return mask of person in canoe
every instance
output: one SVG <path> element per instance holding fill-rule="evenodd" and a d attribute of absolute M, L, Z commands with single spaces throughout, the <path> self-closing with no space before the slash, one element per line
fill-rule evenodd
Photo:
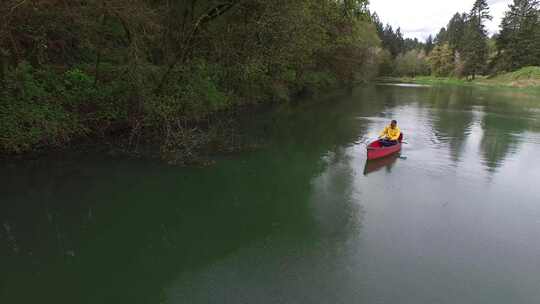
<path fill-rule="evenodd" d="M 386 126 L 379 136 L 380 140 L 380 143 L 384 146 L 390 146 L 398 144 L 398 142 L 401 132 L 398 126 L 397 127 L 397 122 L 396 120 L 392 120 L 390 125 Z"/>

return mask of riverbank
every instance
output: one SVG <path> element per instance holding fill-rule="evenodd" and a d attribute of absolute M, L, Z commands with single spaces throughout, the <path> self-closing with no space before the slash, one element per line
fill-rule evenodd
<path fill-rule="evenodd" d="M 199 150 L 214 143 L 216 137 L 225 150 L 236 150 L 236 117 L 245 108 L 269 105 L 293 103 L 298 95 L 308 95 L 316 91 L 327 92 L 333 88 L 370 80 L 377 75 L 380 54 L 369 51 L 380 46 L 376 28 L 368 17 L 369 12 L 364 6 L 352 7 L 331 1 L 326 5 L 311 5 L 308 0 L 283 3 L 260 1 L 249 5 L 234 1 L 223 3 L 210 3 L 195 1 L 188 5 L 158 1 L 131 3 L 127 11 L 98 2 L 64 4 L 45 1 L 0 4 L 0 14 L 6 21 L 0 37 L 0 155 L 20 155 L 37 151 L 75 146 L 81 141 L 107 142 L 109 137 L 124 143 L 127 151 L 136 150 L 146 140 L 156 143 L 163 158 L 183 163 L 186 155 L 190 159 Z"/>
<path fill-rule="evenodd" d="M 532 90 L 540 90 L 540 67 L 526 67 L 514 72 L 506 73 L 494 76 L 479 76 L 474 80 L 468 80 L 463 78 L 443 77 L 428 76 L 406 77 L 387 77 L 379 78 L 379 81 L 386 82 L 394 82 L 411 83 L 427 85 L 455 85 L 482 86 L 497 87 L 512 88 Z"/>
<path fill-rule="evenodd" d="M 290 111 L 286 109 L 297 107 L 310 107 L 318 103 L 314 101 L 331 97 L 337 92 L 344 92 L 337 83 L 320 83 L 311 84 L 296 90 L 289 90 L 277 99 L 272 97 L 260 103 L 234 105 L 221 110 L 215 111 L 198 118 L 181 116 L 168 118 L 164 124 L 144 120 L 148 118 L 142 117 L 143 121 L 139 128 L 123 123 L 118 123 L 104 132 L 91 132 L 68 138 L 66 142 L 56 143 L 41 143 L 25 150 L 17 151 L 9 151 L 0 149 L 0 161 L 16 160 L 21 161 L 50 158 L 63 153 L 78 154 L 96 153 L 118 157 L 131 158 L 159 159 L 171 165 L 190 166 L 206 166 L 212 164 L 215 156 L 255 150 L 265 145 L 265 137 L 263 133 L 253 137 L 253 122 L 257 118 L 273 112 Z M 272 126 L 260 126 L 256 127 L 263 130 Z"/>
<path fill-rule="evenodd" d="M 215 158 L 216 164 L 206 168 L 178 168 L 148 159 L 134 160 L 95 153 L 75 155 L 67 151 L 33 161 L 0 163 L 0 266 L 3 276 L 0 303 L 85 303 L 118 304 L 120 298 L 124 303 L 274 303 L 277 296 L 282 303 L 308 302 L 313 303 L 414 303 L 451 302 L 503 304 L 516 302 L 516 289 L 523 303 L 534 303 L 540 296 L 536 283 L 540 274 L 534 266 L 540 251 L 537 233 L 540 229 L 538 191 L 532 191 L 540 178 L 540 165 L 537 160 L 540 152 L 540 104 L 530 104 L 540 95 L 504 94 L 503 90 L 472 90 L 464 86 L 430 88 L 391 86 L 366 86 L 328 98 L 316 98 L 260 116 L 248 115 L 257 125 L 248 124 L 249 136 L 269 138 L 267 146 L 254 152 Z M 390 117 L 396 117 L 409 136 L 403 152 L 407 159 L 397 159 L 365 177 L 365 141 L 378 133 Z M 395 286 L 404 286 L 404 293 L 395 292 Z M 508 276 L 521 285 L 508 284 Z M 237 293 L 238 286 L 250 286 Z M 496 285 L 498 292 L 490 292 Z"/>

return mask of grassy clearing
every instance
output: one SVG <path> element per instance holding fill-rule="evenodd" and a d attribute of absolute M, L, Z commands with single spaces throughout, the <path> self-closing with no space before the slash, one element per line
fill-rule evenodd
<path fill-rule="evenodd" d="M 479 82 L 485 84 L 490 84 L 502 86 L 506 86 L 520 88 L 536 88 L 540 89 L 540 67 L 532 66 L 530 67 L 525 67 L 517 71 L 498 75 L 492 78 L 488 79 L 484 79 Z"/>
<path fill-rule="evenodd" d="M 399 77 L 395 78 L 391 77 L 386 78 L 382 78 L 379 80 L 386 82 L 395 82 L 412 83 L 428 85 L 466 85 L 500 87 L 514 88 L 536 90 L 540 90 L 540 67 L 526 67 L 513 72 L 501 74 L 491 77 L 480 76 L 473 80 L 468 80 L 460 78 L 427 76 L 407 77 Z"/>

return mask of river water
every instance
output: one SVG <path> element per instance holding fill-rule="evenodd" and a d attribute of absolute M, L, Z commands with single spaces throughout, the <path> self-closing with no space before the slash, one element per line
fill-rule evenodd
<path fill-rule="evenodd" d="M 514 303 L 540 303 L 540 95 L 514 90 L 461 87 L 429 87 L 402 85 L 372 85 L 253 117 L 245 123 L 251 137 L 264 138 L 265 146 L 256 151 L 218 157 L 215 165 L 203 168 L 178 168 L 155 161 L 126 159 L 95 153 L 68 153 L 43 159 L 0 163 L 0 303 L 313 303 Z M 407 141 L 400 156 L 366 164 L 365 145 L 392 119 L 397 119 Z"/>

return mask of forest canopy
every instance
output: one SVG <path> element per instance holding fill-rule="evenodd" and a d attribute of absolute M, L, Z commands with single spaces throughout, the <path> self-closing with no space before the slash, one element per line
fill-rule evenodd
<path fill-rule="evenodd" d="M 162 140 L 161 145 L 177 145 L 186 138 L 176 139 L 193 125 L 207 121 L 214 113 L 231 110 L 246 105 L 267 102 L 286 102 L 293 95 L 339 86 L 348 86 L 371 79 L 377 75 L 378 57 L 381 52 L 380 43 L 365 0 L 275 0 L 86 0 L 74 1 L 52 0 L 32 1 L 8 0 L 0 3 L 0 85 L 3 89 L 0 98 L 0 150 L 10 153 L 24 152 L 38 147 L 63 145 L 76 138 L 119 132 L 138 135 L 149 133 Z"/>

